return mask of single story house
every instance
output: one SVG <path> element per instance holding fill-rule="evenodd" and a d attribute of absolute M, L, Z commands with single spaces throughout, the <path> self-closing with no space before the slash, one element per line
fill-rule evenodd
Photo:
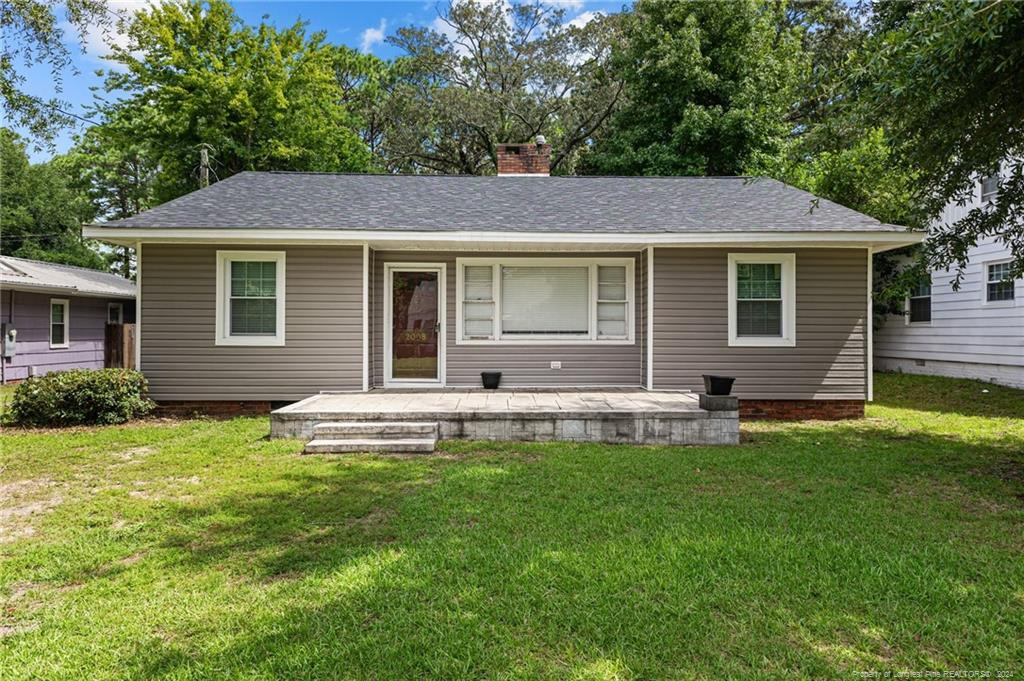
<path fill-rule="evenodd" d="M 57 370 L 78 368 L 99 369 L 105 366 L 105 342 L 108 324 L 132 324 L 135 319 L 135 283 L 123 277 L 90 269 L 0 255 L 0 334 L 2 353 L 0 380 L 5 383 Z"/>
<path fill-rule="evenodd" d="M 743 177 L 549 177 L 547 144 L 500 145 L 498 176 L 377 175 L 292 172 L 244 172 L 130 218 L 85 227 L 85 236 L 137 249 L 139 286 L 139 362 L 157 402 L 204 407 L 256 405 L 260 409 L 326 392 L 478 388 L 484 371 L 501 371 L 501 387 L 701 391 L 703 373 L 733 376 L 744 414 L 858 417 L 872 395 L 871 310 L 872 253 L 916 243 L 922 237 L 771 179 Z"/>

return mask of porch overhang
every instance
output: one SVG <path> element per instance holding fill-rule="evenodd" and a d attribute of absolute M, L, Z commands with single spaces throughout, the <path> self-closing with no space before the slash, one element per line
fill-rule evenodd
<path fill-rule="evenodd" d="M 925 232 L 867 230 L 861 231 L 721 231 L 638 233 L 553 232 L 549 233 L 528 232 L 464 231 L 441 232 L 360 230 L 284 229 L 122 228 L 90 225 L 83 228 L 83 236 L 119 246 L 133 246 L 139 243 L 211 243 L 233 245 L 367 245 L 375 250 L 392 249 L 466 251 L 507 250 L 537 251 L 640 251 L 649 247 L 718 247 L 734 245 L 743 247 L 858 248 L 880 252 L 920 243 L 925 237 Z"/>

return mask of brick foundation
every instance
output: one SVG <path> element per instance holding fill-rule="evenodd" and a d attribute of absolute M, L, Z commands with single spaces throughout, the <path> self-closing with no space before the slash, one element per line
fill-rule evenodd
<path fill-rule="evenodd" d="M 861 400 L 747 400 L 741 399 L 739 403 L 740 420 L 772 419 L 783 420 L 836 420 L 859 419 L 864 417 L 865 402 Z"/>
<path fill-rule="evenodd" d="M 269 401 L 162 401 L 157 403 L 156 416 L 168 418 L 188 418 L 198 416 L 203 416 L 217 418 L 231 418 L 239 416 L 259 416 L 268 415 L 272 409 Z"/>

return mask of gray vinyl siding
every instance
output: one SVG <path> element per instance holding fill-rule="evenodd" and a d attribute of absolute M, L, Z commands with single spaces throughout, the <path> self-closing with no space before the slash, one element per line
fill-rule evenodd
<path fill-rule="evenodd" d="M 141 364 L 155 400 L 297 400 L 322 390 L 359 390 L 362 385 L 362 248 L 357 246 L 325 247 L 257 247 L 145 244 L 142 251 L 141 314 Z M 220 250 L 269 250 L 286 252 L 285 347 L 215 346 L 216 252 Z"/>
<path fill-rule="evenodd" d="M 373 292 L 372 374 L 375 386 L 383 385 L 384 371 L 383 359 L 384 335 L 387 331 L 383 312 L 384 266 L 386 262 L 420 263 L 447 263 L 446 298 L 446 350 L 447 354 L 446 385 L 454 387 L 475 387 L 480 385 L 480 371 L 492 370 L 503 371 L 502 387 L 591 386 L 640 386 L 642 381 L 640 333 L 634 333 L 634 343 L 627 345 L 493 345 L 489 346 L 457 345 L 455 334 L 456 302 L 456 259 L 459 254 L 451 253 L 408 251 L 376 251 L 374 255 Z M 472 252 L 463 254 L 468 257 L 506 256 L 599 257 L 639 257 L 634 253 L 494 253 Z M 641 289 L 640 267 L 634 269 L 637 293 Z M 562 370 L 551 370 L 550 363 L 554 359 L 562 362 Z M 638 309 L 636 318 L 638 328 L 640 316 Z"/>
<path fill-rule="evenodd" d="M 654 270 L 654 389 L 702 389 L 702 373 L 736 376 L 734 394 L 747 399 L 866 399 L 867 252 L 863 249 L 759 249 L 740 247 L 732 249 L 676 248 L 656 248 Z M 796 347 L 728 347 L 727 253 L 759 251 L 796 253 Z"/>

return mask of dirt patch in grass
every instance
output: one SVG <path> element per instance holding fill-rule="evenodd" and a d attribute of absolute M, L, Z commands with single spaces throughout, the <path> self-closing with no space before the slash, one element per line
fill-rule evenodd
<path fill-rule="evenodd" d="M 394 509 L 377 507 L 372 509 L 365 515 L 361 517 L 352 519 L 348 525 L 358 527 L 377 527 L 386 524 L 396 515 Z"/>
<path fill-rule="evenodd" d="M 121 459 L 125 461 L 131 461 L 148 456 L 157 450 L 151 446 L 141 446 L 115 453 L 113 456 Z"/>
<path fill-rule="evenodd" d="M 55 586 L 49 583 L 29 582 L 15 582 L 10 587 L 10 592 L 0 603 L 0 639 L 10 636 L 30 632 L 38 629 L 39 623 L 31 619 L 19 619 L 17 615 L 21 613 L 21 618 L 30 617 L 43 605 L 43 593 L 54 593 L 59 594 L 74 590 L 82 586 L 82 582 L 75 582 L 65 585 Z M 29 598 L 30 594 L 38 594 L 34 597 Z"/>
<path fill-rule="evenodd" d="M 56 489 L 58 485 L 55 481 L 45 478 L 38 478 L 14 481 L 0 485 L 0 543 L 9 542 L 34 534 L 36 529 L 32 520 L 45 514 L 62 503 L 63 495 Z"/>
<path fill-rule="evenodd" d="M 0 624 L 0 639 L 10 636 L 33 631 L 39 628 L 39 624 L 36 622 L 24 622 L 26 623 L 10 624 Z"/>
<path fill-rule="evenodd" d="M 5 429 L 18 434 L 71 434 L 90 433 L 105 430 L 115 429 L 119 430 L 134 429 L 144 427 L 173 427 L 181 425 L 182 420 L 166 418 L 145 418 L 114 425 L 86 425 L 55 427 L 26 427 L 15 425 L 5 425 Z"/>

